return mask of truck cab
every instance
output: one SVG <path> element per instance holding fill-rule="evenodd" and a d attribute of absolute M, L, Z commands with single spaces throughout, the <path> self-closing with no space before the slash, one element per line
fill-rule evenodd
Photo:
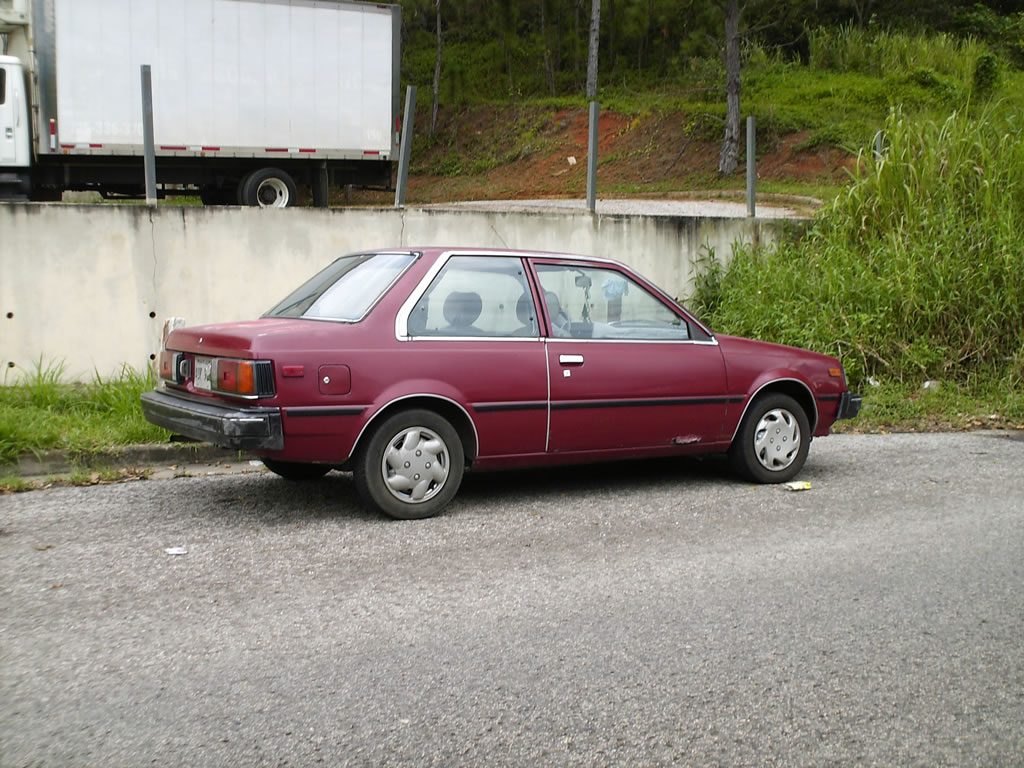
<path fill-rule="evenodd" d="M 23 69 L 19 59 L 12 56 L 0 56 L 0 197 L 19 198 L 27 196 L 29 188 L 30 140 L 30 125 Z"/>

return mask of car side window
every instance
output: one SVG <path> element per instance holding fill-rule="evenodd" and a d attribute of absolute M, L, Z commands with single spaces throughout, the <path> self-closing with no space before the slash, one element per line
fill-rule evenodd
<path fill-rule="evenodd" d="M 558 338 L 582 338 L 636 340 L 688 340 L 690 336 L 688 322 L 666 305 L 664 301 L 618 270 L 571 265 L 541 265 L 536 267 L 551 325 L 551 336 Z"/>
<path fill-rule="evenodd" d="M 449 259 L 412 310 L 408 319 L 408 331 L 411 336 L 473 337 L 537 337 L 539 333 L 537 313 L 522 261 L 513 257 L 487 257 L 457 256 Z"/>

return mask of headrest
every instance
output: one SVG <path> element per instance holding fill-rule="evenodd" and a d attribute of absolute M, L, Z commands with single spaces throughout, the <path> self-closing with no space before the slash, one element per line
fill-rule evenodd
<path fill-rule="evenodd" d="M 446 321 L 453 327 L 460 328 L 471 326 L 477 320 L 482 310 L 482 301 L 480 295 L 474 292 L 460 292 L 456 291 L 448 295 L 444 301 L 443 312 Z"/>

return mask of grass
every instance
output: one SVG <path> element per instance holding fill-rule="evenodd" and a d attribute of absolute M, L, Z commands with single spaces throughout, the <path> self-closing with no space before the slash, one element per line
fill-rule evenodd
<path fill-rule="evenodd" d="M 1024 429 L 1024 392 L 1004 389 L 995 382 L 972 386 L 941 383 L 937 391 L 927 390 L 916 384 L 891 380 L 863 386 L 864 406 L 855 420 L 837 422 L 835 430 L 839 432 L 944 431 L 983 429 Z"/>
<path fill-rule="evenodd" d="M 950 76 L 962 82 L 969 82 L 974 75 L 979 58 L 990 52 L 988 47 L 974 38 L 962 38 L 943 33 L 909 33 L 847 24 L 837 27 L 819 27 L 808 32 L 809 64 L 816 68 L 847 72 L 859 72 L 881 76 L 894 72 L 911 72 L 928 70 Z"/>
<path fill-rule="evenodd" d="M 116 376 L 105 378 L 97 374 L 86 384 L 67 382 L 63 364 L 58 362 L 44 364 L 41 359 L 29 374 L 0 388 L 0 465 L 15 463 L 20 455 L 58 449 L 77 455 L 101 453 L 113 446 L 166 441 L 168 432 L 145 421 L 139 403 L 139 394 L 155 387 L 155 379 L 147 368 L 143 374 L 126 365 Z"/>
<path fill-rule="evenodd" d="M 813 30 L 809 63 L 793 60 L 753 43 L 745 45 L 741 103 L 743 114 L 756 117 L 758 154 L 775 153 L 784 138 L 800 133 L 796 152 L 837 148 L 853 156 L 869 144 L 894 109 L 911 123 L 942 122 L 953 110 L 974 121 L 993 103 L 1003 103 L 1024 113 L 1024 75 L 1003 52 L 975 39 L 947 35 L 892 32 L 871 26 Z M 432 138 L 425 133 L 430 111 L 429 85 L 420 99 L 412 166 L 412 176 L 442 177 L 444 182 L 432 181 L 416 202 L 458 197 L 464 188 L 478 197 L 480 180 L 487 179 L 488 197 L 516 196 L 514 189 L 502 187 L 501 174 L 515 174 L 525 158 L 548 154 L 565 133 L 558 112 L 569 108 L 577 114 L 586 110 L 586 98 L 570 79 L 559 83 L 554 97 L 548 93 L 532 38 L 518 40 L 506 61 L 496 40 L 482 46 L 472 41 L 453 39 L 444 56 L 458 72 L 443 71 L 439 131 Z M 603 114 L 616 113 L 626 117 L 630 128 L 669 120 L 681 128 L 670 141 L 655 128 L 653 142 L 674 141 L 683 149 L 692 140 L 706 145 L 720 142 L 725 109 L 721 61 L 686 57 L 662 72 L 619 67 L 602 75 L 598 98 Z M 742 190 L 746 182 L 741 172 L 723 178 L 709 169 L 688 169 L 686 164 L 630 175 L 630 168 L 648 164 L 647 148 L 634 148 L 599 157 L 607 181 L 599 181 L 599 197 L 672 195 L 691 190 Z M 822 182 L 766 178 L 758 183 L 758 193 L 793 194 L 832 202 L 840 192 L 835 175 Z M 431 46 L 407 48 L 403 72 L 410 82 L 430 83 L 435 49 Z M 582 175 L 554 183 L 560 195 L 583 195 Z"/>
<path fill-rule="evenodd" d="M 710 264 L 692 305 L 719 330 L 812 348 L 841 356 L 853 386 L 864 387 L 870 379 L 897 381 L 913 389 L 926 379 L 940 381 L 964 393 L 1020 392 L 1024 387 L 1024 129 L 1018 104 L 996 101 L 973 116 L 959 110 L 942 121 L 913 121 L 894 109 L 886 125 L 887 149 L 881 158 L 862 151 L 853 182 L 820 215 L 804 239 L 772 249 L 738 248 L 727 271 Z M 1008 395 L 1008 417 L 1020 420 L 1020 400 Z"/>
<path fill-rule="evenodd" d="M 35 478 L 25 478 L 13 473 L 0 474 L 0 493 L 17 493 L 59 486 L 88 486 L 118 483 L 147 478 L 151 473 L 150 469 L 122 468 L 80 468 L 68 474 Z"/>

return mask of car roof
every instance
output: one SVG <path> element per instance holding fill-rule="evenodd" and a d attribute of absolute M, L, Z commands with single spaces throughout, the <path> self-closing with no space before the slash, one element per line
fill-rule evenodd
<path fill-rule="evenodd" d="M 552 258 L 587 262 L 610 264 L 626 267 L 628 266 L 614 259 L 573 253 L 538 250 L 485 247 L 453 246 L 409 246 L 409 247 L 390 249 L 380 249 L 384 251 L 413 252 L 420 252 L 425 255 L 435 257 L 445 253 L 473 255 L 475 256 Z"/>

